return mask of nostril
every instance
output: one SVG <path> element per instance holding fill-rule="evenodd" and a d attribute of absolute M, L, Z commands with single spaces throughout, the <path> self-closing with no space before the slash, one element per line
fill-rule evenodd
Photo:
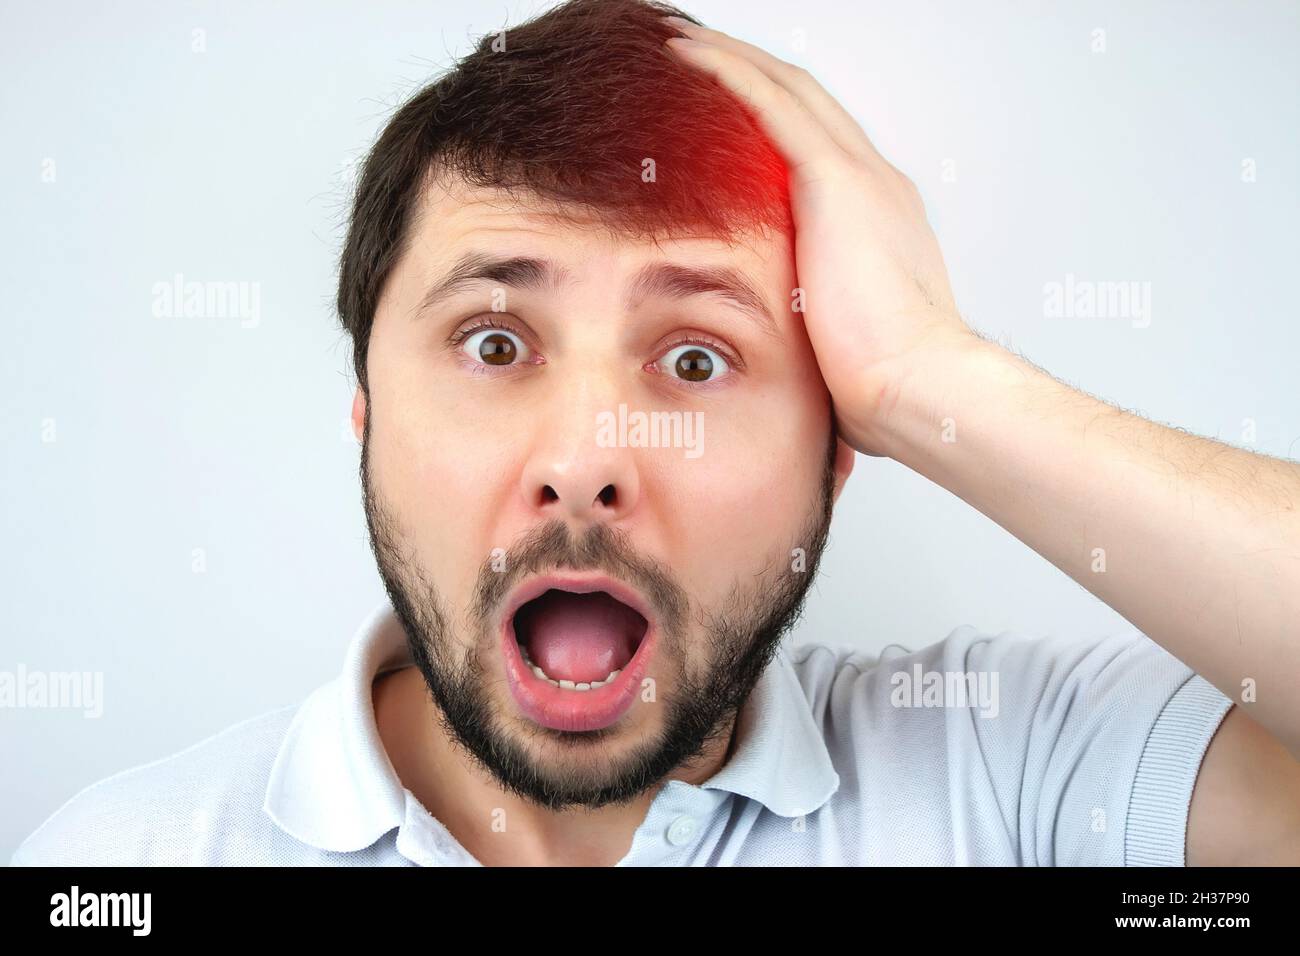
<path fill-rule="evenodd" d="M 605 486 L 598 496 L 598 500 L 607 507 L 613 505 L 616 497 L 616 493 L 613 484 Z"/>
<path fill-rule="evenodd" d="M 557 501 L 559 496 L 550 485 L 546 485 L 542 490 L 542 495 L 543 503 L 547 503 Z"/>

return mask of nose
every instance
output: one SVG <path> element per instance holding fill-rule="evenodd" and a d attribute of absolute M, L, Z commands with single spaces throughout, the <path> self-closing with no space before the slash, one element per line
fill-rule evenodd
<path fill-rule="evenodd" d="M 618 403 L 611 388 L 597 381 L 585 380 L 553 396 L 551 401 L 535 410 L 537 432 L 521 477 L 524 503 L 539 519 L 562 518 L 580 531 L 589 524 L 622 520 L 635 509 L 640 492 L 640 479 L 634 449 L 599 440 L 599 422 L 602 414 L 618 417 Z"/>

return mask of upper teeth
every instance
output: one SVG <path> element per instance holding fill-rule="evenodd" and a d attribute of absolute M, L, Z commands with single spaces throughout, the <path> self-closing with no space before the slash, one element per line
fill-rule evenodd
<path fill-rule="evenodd" d="M 550 678 L 541 668 L 531 660 L 527 648 L 521 643 L 519 646 L 521 655 L 525 663 L 539 679 L 546 680 L 554 686 L 564 689 L 584 691 L 601 687 L 612 682 L 621 673 L 621 669 L 617 669 L 609 673 L 603 680 L 592 682 L 576 682 L 564 679 L 558 680 Z"/>

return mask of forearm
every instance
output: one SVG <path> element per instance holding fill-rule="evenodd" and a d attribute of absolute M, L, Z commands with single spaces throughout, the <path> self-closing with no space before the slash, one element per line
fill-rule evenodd
<path fill-rule="evenodd" d="M 943 349 L 935 361 L 905 378 L 882 414 L 883 446 L 891 456 L 965 500 L 1048 559 L 1235 701 L 1244 702 L 1243 691 L 1253 686 L 1256 699 L 1246 709 L 1300 758 L 1300 467 L 1155 424 L 1077 392 L 995 344 L 974 339 L 967 345 Z"/>

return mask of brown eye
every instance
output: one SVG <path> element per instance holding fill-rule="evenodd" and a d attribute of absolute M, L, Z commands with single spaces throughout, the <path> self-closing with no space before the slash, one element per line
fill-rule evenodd
<path fill-rule="evenodd" d="M 506 365 L 512 362 L 516 353 L 515 347 L 508 337 L 497 333 L 484 338 L 479 346 L 480 357 L 489 364 L 500 365 Z"/>
<path fill-rule="evenodd" d="M 512 333 L 498 328 L 487 328 L 474 333 L 466 338 L 462 346 L 463 350 L 473 359 L 484 364 L 498 366 L 507 366 L 515 363 L 527 354 L 526 346 Z"/>
<path fill-rule="evenodd" d="M 694 382 L 704 382 L 718 379 L 730 369 L 726 360 L 715 351 L 696 344 L 689 344 L 675 347 L 667 353 L 661 363 L 669 372 L 685 381 Z"/>

